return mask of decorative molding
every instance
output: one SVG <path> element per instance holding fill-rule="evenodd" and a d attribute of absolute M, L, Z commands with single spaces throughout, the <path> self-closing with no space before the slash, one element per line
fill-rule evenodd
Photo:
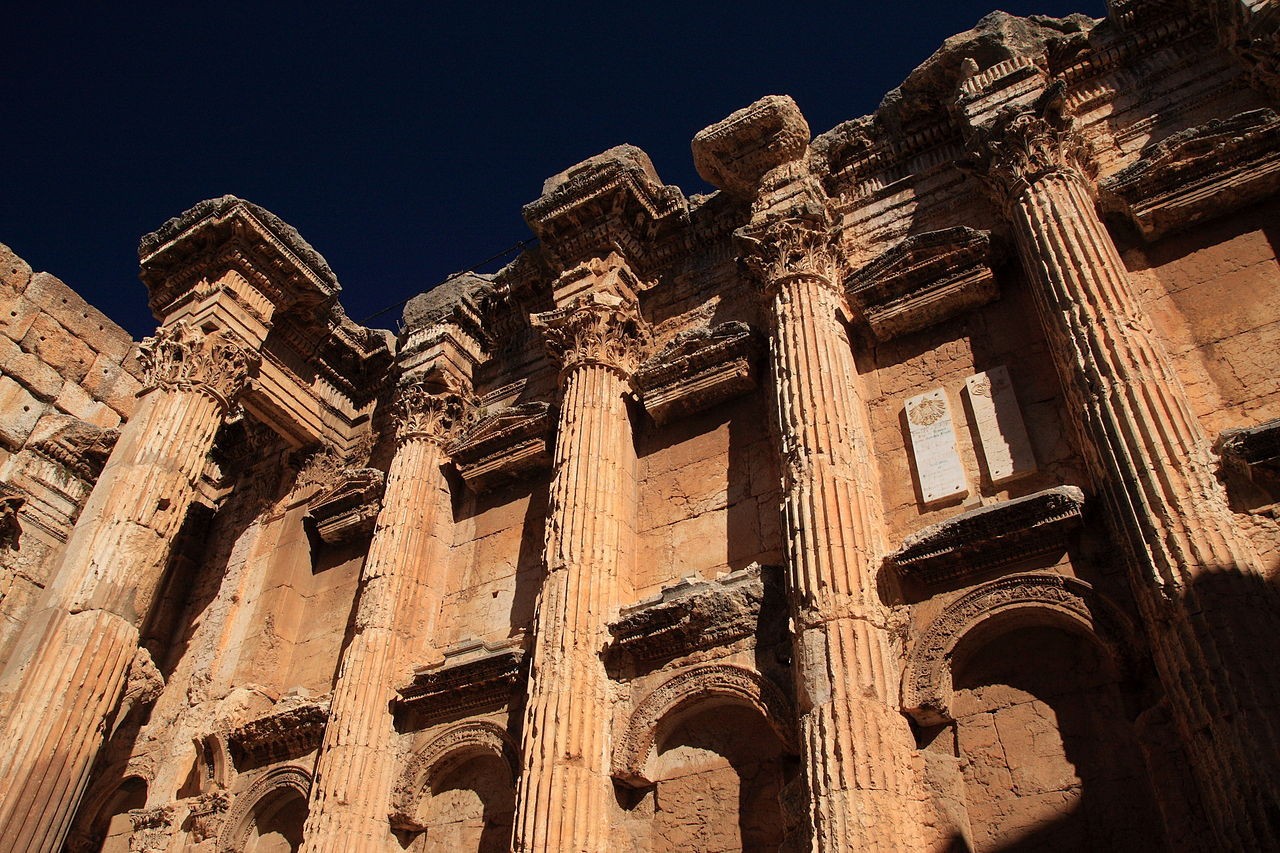
<path fill-rule="evenodd" d="M 961 226 L 910 236 L 856 271 L 844 283 L 854 314 L 860 316 L 877 340 L 883 341 L 936 324 L 998 299 L 1000 291 L 992 268 L 996 259 L 989 233 Z"/>
<path fill-rule="evenodd" d="M 751 327 L 742 322 L 729 322 L 710 328 L 701 328 L 683 332 L 639 366 L 633 377 L 633 384 L 640 394 L 646 410 L 657 424 L 662 425 L 708 408 L 754 389 L 758 381 L 758 365 L 761 349 L 759 337 Z"/>
<path fill-rule="evenodd" d="M 514 784 L 520 773 L 519 751 L 515 742 L 505 729 L 493 722 L 478 720 L 464 722 L 449 726 L 411 755 L 394 787 L 391 795 L 390 822 L 393 829 L 416 832 L 428 829 L 418 818 L 424 802 L 429 800 L 431 788 L 443 777 L 461 763 L 478 755 L 496 755 L 507 764 Z"/>
<path fill-rule="evenodd" d="M 576 296 L 569 304 L 551 311 L 535 314 L 531 318 L 533 326 L 541 332 L 549 357 L 560 366 L 562 378 L 579 366 L 601 365 L 628 378 L 639 364 L 642 350 L 649 344 L 650 334 L 634 300 L 614 293 L 591 291 Z"/>
<path fill-rule="evenodd" d="M 197 391 L 210 395 L 226 412 L 259 366 L 260 356 L 231 333 L 223 330 L 205 332 L 191 327 L 184 321 L 180 320 L 159 328 L 155 335 L 144 340 L 139 347 L 139 361 L 144 373 L 144 390 L 158 387 L 172 390 Z"/>
<path fill-rule="evenodd" d="M 114 446 L 119 437 L 119 430 L 99 427 L 84 421 L 69 419 L 67 423 L 52 434 L 32 445 L 32 449 L 64 467 L 74 475 L 89 483 L 94 482 L 101 473 Z"/>
<path fill-rule="evenodd" d="M 232 798 L 224 791 L 213 791 L 201 794 L 191 800 L 187 819 L 184 823 L 184 829 L 190 833 L 191 841 L 198 844 L 206 840 L 216 838 L 225 820 Z"/>
<path fill-rule="evenodd" d="M 20 511 L 27 501 L 26 497 L 18 493 L 8 484 L 0 484 L 0 552 L 20 550 L 22 530 L 19 515 Z"/>
<path fill-rule="evenodd" d="M 1027 624 L 1054 624 L 1073 628 L 1105 644 L 1128 641 L 1131 636 L 1126 620 L 1084 581 L 1052 573 L 1029 573 L 1001 578 L 973 589 L 948 604 L 913 643 L 903 672 L 902 709 L 923 726 L 939 725 L 952 720 L 952 656 L 960 642 L 977 627 L 999 619 L 1024 617 Z"/>
<path fill-rule="evenodd" d="M 1157 239 L 1167 233 L 1228 212 L 1273 195 L 1280 187 L 1280 116 L 1272 109 L 1258 109 L 1219 119 L 1176 133 L 1144 150 L 1139 160 L 1101 183 L 1103 205 L 1130 218 L 1147 240 Z"/>
<path fill-rule="evenodd" d="M 274 769 L 257 779 L 245 790 L 235 795 L 223 821 L 217 848 L 220 853 L 239 853 L 245 849 L 253 824 L 255 806 L 279 790 L 291 789 L 297 792 L 304 798 L 308 797 L 312 781 L 310 773 L 300 767 L 287 766 Z"/>
<path fill-rule="evenodd" d="M 651 692 L 636 706 L 626 726 L 615 739 L 611 774 L 617 782 L 636 788 L 654 785 L 650 764 L 659 733 L 659 727 L 670 715 L 698 704 L 726 701 L 751 707 L 762 715 L 789 752 L 797 751 L 796 719 L 791 704 L 772 681 L 753 671 L 727 664 L 708 664 L 681 671 L 669 678 Z"/>
<path fill-rule="evenodd" d="M 697 133 L 693 138 L 692 147 L 695 165 L 700 176 L 714 186 L 739 196 L 751 197 L 760 179 L 773 169 L 803 156 L 809 145 L 810 129 L 795 102 L 788 96 L 773 95 L 765 97 Z"/>
<path fill-rule="evenodd" d="M 927 527 L 911 535 L 886 560 L 903 578 L 931 585 L 968 579 L 1066 547 L 1068 534 L 1081 524 L 1084 501 L 1083 491 L 1073 486 L 1061 486 L 1026 496 L 974 509 Z"/>
<path fill-rule="evenodd" d="M 371 535 L 376 523 L 385 486 L 385 475 L 381 470 L 370 468 L 346 468 L 335 475 L 336 483 L 310 500 L 306 519 L 325 545 L 338 545 Z"/>
<path fill-rule="evenodd" d="M 419 729 L 447 716 L 460 717 L 472 715 L 480 711 L 506 705 L 523 679 L 521 668 L 525 653 L 518 645 L 520 637 L 506 645 L 492 646 L 477 640 L 457 644 L 445 650 L 443 662 L 436 666 L 416 670 L 410 683 L 397 690 L 398 696 L 391 703 L 400 728 Z"/>
<path fill-rule="evenodd" d="M 474 492 L 481 493 L 499 483 L 520 478 L 534 470 L 549 469 L 552 464 L 552 445 L 556 424 L 556 410 L 545 402 L 532 402 L 504 408 L 482 417 L 460 433 L 445 450 L 465 482 Z"/>
<path fill-rule="evenodd" d="M 175 830 L 174 821 L 176 807 L 173 803 L 132 810 L 128 812 L 132 830 L 129 840 L 129 850 L 141 853 L 166 849 Z"/>
<path fill-rule="evenodd" d="M 663 590 L 659 596 L 624 609 L 618 620 L 608 626 L 612 639 L 606 649 L 606 657 L 616 662 L 620 656 L 627 655 L 645 663 L 678 658 L 697 650 L 723 646 L 756 633 L 764 594 L 761 570 L 758 566 L 730 574 L 716 581 L 688 579 Z"/>
<path fill-rule="evenodd" d="M 243 772 L 248 769 L 302 756 L 319 748 L 329 716 L 329 700 L 307 701 L 274 709 L 270 713 L 232 729 L 226 736 L 228 751 L 237 770 Z"/>

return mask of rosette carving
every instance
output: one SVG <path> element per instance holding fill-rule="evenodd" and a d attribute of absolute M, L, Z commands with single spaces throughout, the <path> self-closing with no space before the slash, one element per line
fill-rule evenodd
<path fill-rule="evenodd" d="M 139 359 L 145 375 L 145 387 L 200 391 L 214 397 L 226 411 L 257 369 L 261 357 L 232 333 L 222 330 L 207 332 L 191 327 L 182 320 L 160 328 L 140 345 Z"/>
<path fill-rule="evenodd" d="M 1075 127 L 1073 119 L 1061 112 L 1059 85 L 1048 90 L 1031 109 L 1009 107 L 999 113 L 991 125 L 976 130 L 969 142 L 969 159 L 963 164 L 983 178 L 1002 202 L 1013 198 L 1025 187 L 1048 175 L 1066 173 L 1091 180 L 1096 172 L 1091 145 Z"/>
<path fill-rule="evenodd" d="M 818 278 L 834 287 L 840 276 L 841 256 L 826 225 L 822 222 L 798 218 L 789 218 L 776 221 L 760 227 L 741 229 L 736 235 L 745 247 L 744 261 L 751 272 L 767 289 L 788 278 L 796 276 L 810 276 Z"/>
<path fill-rule="evenodd" d="M 562 376 L 578 365 L 593 364 L 603 365 L 628 376 L 638 367 L 643 352 L 650 340 L 650 334 L 634 301 L 611 293 L 592 292 L 581 295 L 564 307 L 551 311 L 532 315 L 532 325 L 541 332 L 549 355 L 562 369 Z"/>
<path fill-rule="evenodd" d="M 465 400 L 461 394 L 448 390 L 440 390 L 438 386 L 422 380 L 413 380 L 400 385 L 396 392 L 392 410 L 392 414 L 396 427 L 397 441 L 401 443 L 417 439 L 443 444 L 451 439 L 465 412 Z"/>

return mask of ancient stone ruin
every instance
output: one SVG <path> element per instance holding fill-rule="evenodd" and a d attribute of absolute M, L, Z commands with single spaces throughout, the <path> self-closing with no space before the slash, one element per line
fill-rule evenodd
<path fill-rule="evenodd" d="M 8 851 L 439 851 L 1280 850 L 1280 196 L 1280 11 L 1272 0 L 1112 0 L 1107 20 L 991 17 L 947 42 L 868 115 L 814 136 L 792 99 L 769 95 L 697 133 L 691 147 L 700 174 L 719 191 L 691 198 L 662 180 L 643 151 L 621 145 L 554 176 L 523 212 L 539 242 L 495 275 L 461 274 L 409 302 L 399 335 L 358 326 L 343 313 L 337 276 L 295 229 L 253 203 L 229 196 L 203 202 L 141 239 L 139 264 L 159 328 L 139 344 L 60 282 L 5 251 L 0 269 L 0 849 Z"/>

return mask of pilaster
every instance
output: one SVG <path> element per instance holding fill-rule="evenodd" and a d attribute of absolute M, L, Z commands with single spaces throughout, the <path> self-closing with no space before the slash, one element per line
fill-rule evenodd
<path fill-rule="evenodd" d="M 523 730 L 523 758 L 514 846 L 517 851 L 606 851 L 613 793 L 610 769 L 612 706 L 609 680 L 601 655 L 609 637 L 606 625 L 619 608 L 619 584 L 634 534 L 635 494 L 635 455 L 626 400 L 630 375 L 638 364 L 647 335 L 633 291 L 623 283 L 632 277 L 619 257 L 595 260 L 562 276 L 560 284 L 590 278 L 587 286 L 557 309 L 533 316 L 551 357 L 560 367 L 562 398 L 545 542 L 546 575 L 538 604 L 529 691 Z"/>
<path fill-rule="evenodd" d="M 218 427 L 259 361 L 257 355 L 232 334 L 224 331 L 204 332 L 179 321 L 162 328 L 141 347 L 147 383 L 135 415 L 128 421 L 69 539 L 47 601 L 40 647 L 27 665 L 5 722 L 3 742 L 12 746 L 0 760 L 0 835 L 14 852 L 59 850 L 95 757 L 102 744 L 106 722 L 120 700 L 131 661 L 135 659 L 139 628 L 157 591 L 172 542 L 192 500 Z"/>
<path fill-rule="evenodd" d="M 1280 803 L 1275 712 L 1278 686 L 1274 668 L 1256 657 L 1279 627 L 1275 600 L 1260 576 L 1257 557 L 1240 534 L 1213 471 L 1206 438 L 1168 356 L 1138 298 L 1114 243 L 1096 212 L 1088 146 L 1056 104 L 1051 86 L 1034 104 L 1008 107 L 973 132 L 978 169 L 1008 213 L 1023 266 L 1033 286 L 1041 322 L 1081 437 L 1081 446 L 1126 551 L 1131 586 L 1147 627 L 1155 661 L 1220 845 L 1230 849 L 1265 849 L 1280 843 L 1272 817 Z"/>

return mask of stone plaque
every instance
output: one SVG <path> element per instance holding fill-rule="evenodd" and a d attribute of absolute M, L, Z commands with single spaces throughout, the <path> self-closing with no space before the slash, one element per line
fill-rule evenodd
<path fill-rule="evenodd" d="M 994 485 L 1035 472 L 1037 465 L 1027 434 L 1007 368 L 1003 365 L 966 379 L 966 388 L 988 475 Z"/>
<path fill-rule="evenodd" d="M 953 422 L 947 397 L 943 389 L 937 389 L 907 400 L 905 408 L 918 482 L 923 501 L 928 504 L 968 494 L 965 472 L 957 451 Z"/>

